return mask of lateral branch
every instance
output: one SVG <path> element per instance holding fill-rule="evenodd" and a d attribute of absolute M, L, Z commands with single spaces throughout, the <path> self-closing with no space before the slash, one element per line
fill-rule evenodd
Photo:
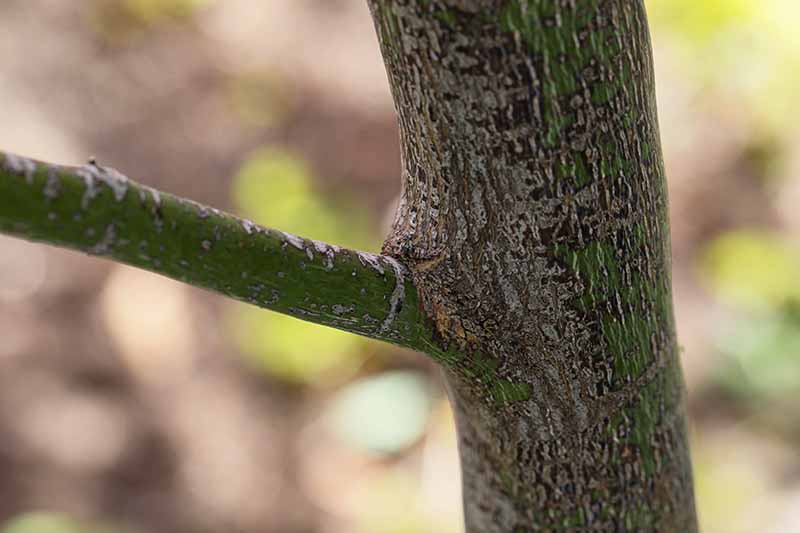
<path fill-rule="evenodd" d="M 0 151 L 0 232 L 25 239 L 68 248 L 131 265 L 300 319 L 427 352 L 430 335 L 419 308 L 417 292 L 408 270 L 392 257 L 351 250 L 264 227 L 222 211 L 139 184 L 114 169 L 100 165 L 93 160 L 81 167 L 59 166 Z"/>

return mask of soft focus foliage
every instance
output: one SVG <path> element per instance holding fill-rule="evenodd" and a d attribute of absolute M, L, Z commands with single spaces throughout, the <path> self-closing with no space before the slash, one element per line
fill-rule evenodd
<path fill-rule="evenodd" d="M 735 316 L 729 324 L 720 325 L 715 340 L 715 346 L 724 357 L 725 362 L 715 374 L 719 385 L 758 419 L 782 433 L 800 435 L 800 424 L 791 420 L 775 420 L 771 413 L 778 409 L 784 409 L 800 395 L 800 258 L 800 252 L 794 244 L 774 233 L 750 231 L 739 231 L 722 235 L 711 242 L 706 252 L 704 264 L 706 281 L 720 300 L 730 306 Z"/>
<path fill-rule="evenodd" d="M 746 111 L 741 106 L 744 101 L 754 113 L 750 118 L 754 124 L 763 127 L 792 127 L 795 123 L 793 115 L 797 81 L 800 76 L 800 34 L 797 30 L 797 22 L 800 18 L 800 4 L 792 0 L 646 0 L 654 32 L 659 32 L 662 39 L 668 32 L 672 37 L 672 52 L 678 55 L 687 75 L 723 96 L 728 103 L 736 107 L 729 112 Z"/>
<path fill-rule="evenodd" d="M 8 525 L 3 528 L 3 533 L 85 533 L 85 530 L 69 517 L 54 513 L 30 513 L 21 516 L 11 521 Z"/>
<path fill-rule="evenodd" d="M 309 168 L 301 159 L 285 151 L 271 149 L 258 151 L 251 156 L 238 173 L 234 190 L 234 198 L 242 214 L 261 224 L 327 242 L 358 249 L 374 249 L 373 227 L 365 211 L 354 207 L 336 206 L 314 191 Z M 241 305 L 236 308 L 236 316 L 231 323 L 235 336 L 244 352 L 250 355 L 267 372 L 277 377 L 298 383 L 313 383 L 350 374 L 357 368 L 363 359 L 366 341 L 351 334 L 310 324 L 296 319 L 248 306 Z"/>
<path fill-rule="evenodd" d="M 691 343 L 683 361 L 690 377 L 697 372 L 691 396 L 695 428 L 693 454 L 699 513 L 704 532 L 793 531 L 799 522 L 796 481 L 784 486 L 787 470 L 797 469 L 800 444 L 800 424 L 794 415 L 800 391 L 800 266 L 798 201 L 800 129 L 796 120 L 797 88 L 800 83 L 800 3 L 792 0 L 647 0 L 655 49 L 662 131 L 675 133 L 663 140 L 666 149 L 687 143 L 679 160 L 667 161 L 673 190 L 672 204 L 679 205 L 690 195 L 696 198 L 692 208 L 674 210 L 693 220 L 673 219 L 673 230 L 688 227 L 693 233 L 678 233 L 678 247 L 693 247 L 690 259 L 697 286 L 681 288 L 685 281 L 677 283 L 676 299 L 696 300 L 690 318 L 679 317 L 678 338 Z M 680 275 L 688 256 L 676 257 L 676 272 Z M 663 111 L 682 109 L 675 119 Z M 699 333 L 693 342 L 690 334 L 699 324 Z"/>
<path fill-rule="evenodd" d="M 328 415 L 338 436 L 352 446 L 368 452 L 393 453 L 401 451 L 422 437 L 431 408 L 429 385 L 422 375 L 416 373 L 395 371 L 385 373 L 358 381 L 346 387 L 334 398 Z"/>
<path fill-rule="evenodd" d="M 158 24 L 186 19 L 193 15 L 197 9 L 212 5 L 218 0 L 91 0 L 92 20 L 99 35 L 108 41 L 114 43 L 122 43 L 126 40 Z"/>
<path fill-rule="evenodd" d="M 3 533 L 126 533 L 119 529 L 113 528 L 106 526 L 88 526 L 81 524 L 65 514 L 46 512 L 32 512 L 18 516 L 12 520 L 0 530 Z"/>
<path fill-rule="evenodd" d="M 131 17 L 141 20 L 144 23 L 151 23 L 158 20 L 166 18 L 177 18 L 190 16 L 196 8 L 208 6 L 216 0 L 123 0 L 117 3 L 122 4 Z"/>
<path fill-rule="evenodd" d="M 647 0 L 648 13 L 652 24 L 659 29 L 663 28 L 681 33 L 696 45 L 707 45 L 721 34 L 736 26 L 745 25 L 752 22 L 757 6 L 752 0 L 706 0 L 701 3 L 690 0 Z M 763 1 L 758 3 L 763 6 Z"/>
<path fill-rule="evenodd" d="M 297 156 L 279 149 L 265 149 L 253 153 L 243 165 L 236 178 L 234 193 L 234 198 L 243 215 L 259 223 L 297 234 L 342 246 L 359 249 L 374 248 L 377 243 L 376 227 L 364 210 L 348 202 L 335 202 L 323 197 L 313 187 L 311 171 L 306 163 Z"/>
<path fill-rule="evenodd" d="M 796 310 L 792 313 L 775 312 L 762 317 L 752 317 L 737 323 L 737 327 L 726 330 L 719 337 L 717 347 L 730 358 L 727 366 L 721 370 L 721 378 L 724 385 L 732 392 L 746 400 L 754 403 L 754 407 L 764 409 L 764 400 L 787 398 L 796 399 L 800 394 L 800 314 Z"/>
<path fill-rule="evenodd" d="M 712 241 L 707 249 L 704 260 L 705 275 L 708 283 L 723 301 L 749 311 L 763 311 L 773 309 L 788 302 L 796 301 L 800 302 L 800 251 L 782 237 L 768 232 L 742 231 L 724 234 Z"/>
<path fill-rule="evenodd" d="M 364 342 L 359 338 L 330 328 L 312 325 L 294 318 L 240 305 L 230 325 L 241 349 L 264 371 L 276 377 L 295 383 L 314 383 L 340 380 L 354 373 L 362 361 L 362 350 Z"/>

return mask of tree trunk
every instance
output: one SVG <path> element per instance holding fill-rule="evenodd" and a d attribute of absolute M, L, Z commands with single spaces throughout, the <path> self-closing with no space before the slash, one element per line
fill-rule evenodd
<path fill-rule="evenodd" d="M 562 529 L 693 531 L 696 525 L 684 411 L 684 390 L 673 324 L 666 189 L 657 122 L 651 50 L 644 8 L 640 0 L 369 0 L 399 117 L 403 168 L 403 192 L 395 223 L 383 251 L 410 267 L 424 311 L 434 327 L 441 352 L 452 352 L 445 372 L 459 434 L 467 531 L 483 533 Z"/>

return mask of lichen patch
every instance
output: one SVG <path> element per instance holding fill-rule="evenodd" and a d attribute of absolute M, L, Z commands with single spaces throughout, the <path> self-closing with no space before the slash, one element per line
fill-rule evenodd
<path fill-rule="evenodd" d="M 90 203 L 100 192 L 99 184 L 105 184 L 110 188 L 116 201 L 121 202 L 127 193 L 129 180 L 126 176 L 112 168 L 99 166 L 92 158 L 89 163 L 80 168 L 76 173 L 80 177 L 84 180 L 85 186 L 85 191 L 81 202 L 81 206 L 84 210 L 88 209 Z M 160 204 L 160 198 L 157 191 L 151 190 L 155 201 Z"/>
<path fill-rule="evenodd" d="M 24 175 L 26 181 L 29 185 L 33 185 L 33 177 L 36 171 L 37 167 L 35 162 L 29 159 L 10 153 L 5 153 L 5 166 L 9 171 Z"/>
<path fill-rule="evenodd" d="M 93 255 L 98 255 L 100 256 L 109 254 L 116 240 L 116 229 L 114 223 L 107 225 L 103 238 L 91 248 L 89 249 L 89 253 Z"/>
<path fill-rule="evenodd" d="M 386 273 L 383 267 L 380 263 L 380 257 L 374 254 L 369 253 L 365 252 L 357 252 L 358 259 L 364 267 L 368 266 L 375 270 L 382 276 Z"/>
<path fill-rule="evenodd" d="M 305 248 L 304 244 L 304 240 L 300 237 L 290 233 L 286 232 L 281 232 L 287 242 L 299 250 L 303 251 Z"/>
<path fill-rule="evenodd" d="M 380 328 L 380 333 L 384 334 L 389 331 L 403 304 L 405 296 L 405 277 L 404 273 L 405 269 L 396 259 L 384 255 L 383 259 L 390 264 L 394 271 L 395 275 L 395 287 L 390 298 L 390 305 L 388 313 Z"/>
<path fill-rule="evenodd" d="M 60 186 L 60 182 L 58 176 L 57 169 L 51 166 L 48 170 L 48 179 L 43 191 L 44 196 L 51 201 L 56 199 L 59 195 L 61 187 Z"/>

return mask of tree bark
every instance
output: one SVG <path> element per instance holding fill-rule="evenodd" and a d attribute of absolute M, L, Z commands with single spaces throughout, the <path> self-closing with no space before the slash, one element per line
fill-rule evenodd
<path fill-rule="evenodd" d="M 0 151 L 0 232 L 31 240 L 61 246 L 125 263 L 300 319 L 426 352 L 441 360 L 449 356 L 432 343 L 431 328 L 425 322 L 417 303 L 417 293 L 407 269 L 392 257 L 356 251 L 271 229 L 180 197 L 144 186 L 111 168 L 101 166 L 93 161 L 81 167 L 59 166 Z"/>
<path fill-rule="evenodd" d="M 656 114 L 652 59 L 642 0 L 369 0 L 401 125 L 403 198 L 382 256 L 350 251 L 275 231 L 137 184 L 94 162 L 81 168 L 61 167 L 0 153 L 0 232 L 68 247 L 135 265 L 293 316 L 424 351 L 443 365 L 459 433 L 467 531 L 481 533 L 568 529 L 694 531 L 696 524 L 684 410 L 684 393 L 672 313 L 666 190 Z"/>
<path fill-rule="evenodd" d="M 696 524 L 684 410 L 684 391 L 673 322 L 666 188 L 657 122 L 651 49 L 644 8 L 641 0 L 369 0 L 399 118 L 403 169 L 403 197 L 384 251 L 409 267 L 441 352 L 454 353 L 444 371 L 458 425 L 467 531 L 484 533 L 563 529 L 693 531 Z"/>

